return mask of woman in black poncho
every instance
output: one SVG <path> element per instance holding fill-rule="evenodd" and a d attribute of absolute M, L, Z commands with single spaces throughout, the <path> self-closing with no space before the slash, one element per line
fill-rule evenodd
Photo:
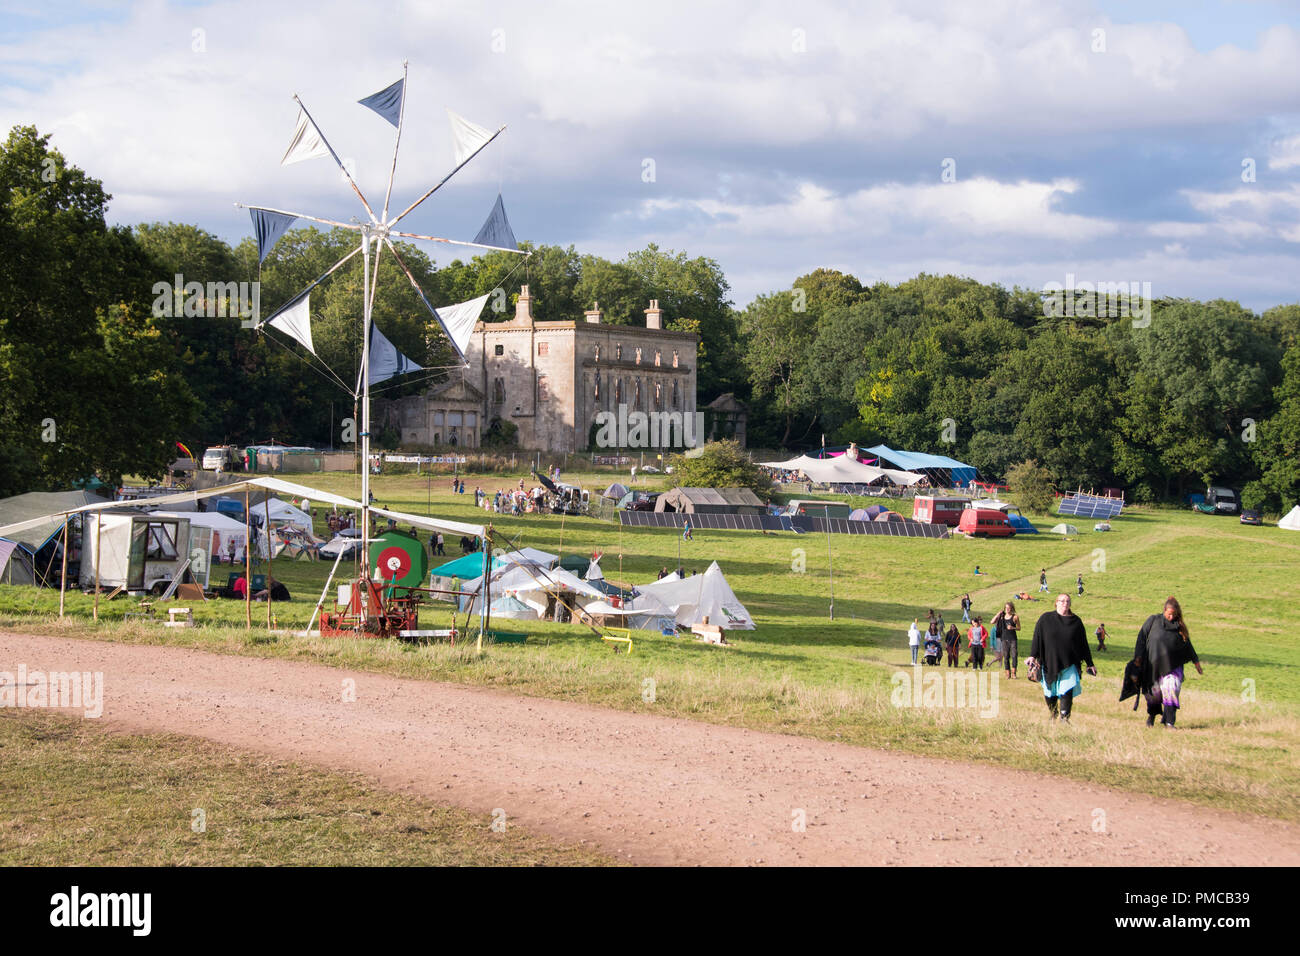
<path fill-rule="evenodd" d="M 1096 675 L 1082 622 L 1071 610 L 1071 597 L 1063 593 L 1057 596 L 1054 610 L 1041 615 L 1035 626 L 1029 660 L 1034 660 L 1041 673 L 1039 680 L 1052 719 L 1070 720 L 1073 698 L 1083 692 L 1082 665 L 1086 664 L 1088 674 Z"/>
<path fill-rule="evenodd" d="M 1143 687 L 1148 707 L 1147 726 L 1154 726 L 1156 716 L 1162 716 L 1164 727 L 1174 730 L 1185 666 L 1189 661 L 1195 665 L 1198 674 L 1203 674 L 1203 669 L 1189 636 L 1179 603 L 1172 595 L 1166 601 L 1162 613 L 1150 616 L 1140 630 L 1135 648 L 1134 659 L 1148 683 Z"/>

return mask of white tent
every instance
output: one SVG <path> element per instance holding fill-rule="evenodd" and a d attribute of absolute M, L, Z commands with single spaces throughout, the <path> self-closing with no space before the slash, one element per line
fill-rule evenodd
<path fill-rule="evenodd" d="M 536 609 L 522 602 L 513 596 L 507 594 L 493 600 L 490 606 L 490 613 L 493 618 L 498 618 L 522 620 L 539 620 L 539 615 Z"/>
<path fill-rule="evenodd" d="M 266 500 L 263 504 L 252 506 L 253 514 L 264 514 L 268 512 L 273 527 L 279 527 L 288 524 L 297 528 L 315 539 L 312 518 L 308 513 L 297 507 L 278 498 L 273 497 Z"/>
<path fill-rule="evenodd" d="M 235 542 L 235 563 L 244 562 L 247 537 L 244 523 L 218 512 L 173 512 L 157 510 L 149 513 L 153 516 L 171 518 L 188 518 L 192 527 L 210 528 L 213 532 L 212 545 L 212 556 L 227 560 L 229 556 L 229 543 Z M 264 560 L 267 556 L 267 536 L 262 534 L 258 536 L 256 551 L 258 556 Z"/>
<path fill-rule="evenodd" d="M 715 560 L 702 575 L 675 579 L 666 578 L 637 588 L 639 595 L 629 604 L 632 611 L 651 616 L 672 616 L 678 625 L 689 626 L 703 623 L 706 616 L 711 624 L 719 625 L 726 630 L 752 630 L 755 626 L 748 611 L 738 600 Z"/>
<path fill-rule="evenodd" d="M 593 558 L 583 578 L 588 581 L 603 580 L 604 576 L 599 564 L 599 558 Z"/>
<path fill-rule="evenodd" d="M 524 565 L 548 567 L 558 561 L 558 555 L 552 554 L 530 547 L 526 547 L 519 550 L 498 554 L 497 557 L 512 566 L 517 565 Z"/>
<path fill-rule="evenodd" d="M 1300 531 L 1300 505 L 1297 505 L 1285 516 L 1278 521 L 1278 527 L 1282 529 Z"/>
<path fill-rule="evenodd" d="M 603 599 L 606 595 L 563 568 L 546 569 L 536 566 L 522 566 L 516 565 L 493 573 L 490 592 L 494 596 L 500 594 L 510 594 L 537 611 L 539 616 L 547 610 L 549 596 L 559 592 L 570 592 L 581 597 L 580 604 Z M 480 577 L 462 584 L 461 590 L 478 595 L 481 591 L 484 578 Z M 467 599 L 465 607 L 472 615 L 478 607 L 478 597 Z"/>
<path fill-rule="evenodd" d="M 910 486 L 922 480 L 922 475 L 891 469 L 886 469 L 864 464 L 845 455 L 823 459 L 815 459 L 804 455 L 785 462 L 765 462 L 759 464 L 778 469 L 804 472 L 813 482 L 824 484 L 870 484 L 884 479 L 896 485 Z"/>

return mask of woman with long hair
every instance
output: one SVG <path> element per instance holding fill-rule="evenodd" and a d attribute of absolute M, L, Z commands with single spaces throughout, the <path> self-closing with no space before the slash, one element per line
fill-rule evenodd
<path fill-rule="evenodd" d="M 1189 661 L 1195 666 L 1198 674 L 1203 674 L 1203 668 L 1192 644 L 1179 602 L 1172 595 L 1166 599 L 1162 612 L 1150 616 L 1139 631 L 1133 659 L 1144 674 L 1144 691 L 1148 707 L 1147 726 L 1154 726 L 1156 716 L 1161 716 L 1163 725 L 1168 729 L 1174 729 L 1184 677 L 1184 666 Z"/>
<path fill-rule="evenodd" d="M 1013 602 L 1008 601 L 994 619 L 994 624 L 999 634 L 1002 653 L 1002 662 L 1008 678 L 1015 679 L 1018 662 L 1018 633 L 1021 626 L 1020 619 Z"/>

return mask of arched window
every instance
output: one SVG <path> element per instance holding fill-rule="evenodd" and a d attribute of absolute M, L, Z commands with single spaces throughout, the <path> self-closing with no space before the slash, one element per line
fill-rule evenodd
<path fill-rule="evenodd" d="M 600 374 L 596 373 L 594 380 L 594 399 L 598 406 L 601 397 Z"/>
<path fill-rule="evenodd" d="M 623 403 L 623 381 L 621 377 L 615 381 L 615 405 Z"/>
<path fill-rule="evenodd" d="M 672 385 L 672 394 L 671 394 L 672 410 L 679 410 L 679 389 L 678 384 L 675 380 Z"/>
<path fill-rule="evenodd" d="M 678 351 L 673 349 L 672 358 L 672 367 L 677 369 L 678 365 Z"/>
<path fill-rule="evenodd" d="M 635 363 L 639 365 L 641 362 L 642 354 L 642 350 L 639 346 L 635 350 Z"/>

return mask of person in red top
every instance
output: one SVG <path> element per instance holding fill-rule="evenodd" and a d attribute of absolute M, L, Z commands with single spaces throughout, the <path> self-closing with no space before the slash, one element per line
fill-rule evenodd
<path fill-rule="evenodd" d="M 242 599 L 246 598 L 247 592 L 247 581 L 244 576 L 240 576 L 235 581 L 232 589 L 235 597 Z"/>
<path fill-rule="evenodd" d="M 982 670 L 984 665 L 985 649 L 988 639 L 988 632 L 982 624 L 982 617 L 977 616 L 967 633 L 968 641 L 968 647 L 970 651 L 971 661 L 976 670 Z"/>

